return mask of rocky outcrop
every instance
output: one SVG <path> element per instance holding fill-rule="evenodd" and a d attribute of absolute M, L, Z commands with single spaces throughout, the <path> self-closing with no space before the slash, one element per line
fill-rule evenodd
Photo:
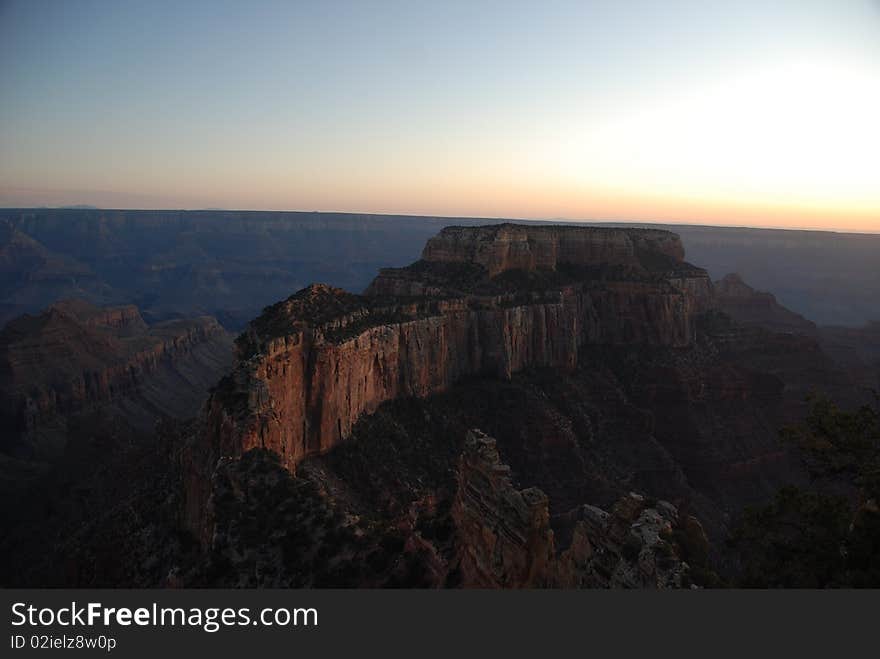
<path fill-rule="evenodd" d="M 6 432 L 2 450 L 11 455 L 42 460 L 58 458 L 66 443 L 68 419 L 91 410 L 115 409 L 136 429 L 151 432 L 156 419 L 167 417 L 185 418 L 195 414 L 207 395 L 208 388 L 221 376 L 231 362 L 232 340 L 213 318 L 170 321 L 148 327 L 134 306 L 99 308 L 80 300 L 59 302 L 37 316 L 26 315 L 9 322 L 0 335 L 0 410 Z"/>
<path fill-rule="evenodd" d="M 649 504 L 644 497 L 632 493 L 619 500 L 609 513 L 591 505 L 585 505 L 565 515 L 564 523 L 572 527 L 570 545 L 560 552 L 550 522 L 548 497 L 536 487 L 518 490 L 513 486 L 509 467 L 501 461 L 494 439 L 477 430 L 468 433 L 458 469 L 458 490 L 452 506 L 452 516 L 456 529 L 457 563 L 463 586 L 487 588 L 571 587 L 677 588 L 690 585 L 690 567 L 680 557 L 681 549 L 675 539 L 682 528 L 690 525 L 692 533 L 708 546 L 698 522 L 688 515 L 682 520 L 676 507 L 664 501 Z"/>
<path fill-rule="evenodd" d="M 687 553 L 704 562 L 708 554 L 709 542 L 701 525 L 695 517 L 683 513 L 675 506 L 665 501 L 650 501 L 637 493 L 629 493 L 614 504 L 609 513 L 593 505 L 584 505 L 567 516 L 575 521 L 571 545 L 560 556 L 556 570 L 557 585 L 568 588 L 598 588 L 657 589 L 693 587 L 695 574 L 692 568 L 684 559 Z"/>
<path fill-rule="evenodd" d="M 684 260 L 684 251 L 678 236 L 667 231 L 643 229 L 612 229 L 569 226 L 534 226 L 501 224 L 476 228 L 470 227 L 448 227 L 429 240 L 423 251 L 422 260 L 430 262 L 479 264 L 492 277 L 509 270 L 554 270 L 561 265 L 590 266 L 604 264 L 639 266 L 643 257 L 655 259 L 665 257 L 673 264 Z"/>
<path fill-rule="evenodd" d="M 549 523 L 548 497 L 538 488 L 515 489 L 511 481 L 510 468 L 501 461 L 495 440 L 477 430 L 469 431 L 458 469 L 458 492 L 453 504 L 452 513 L 458 537 L 458 561 L 464 585 L 474 587 L 537 587 L 549 585 L 555 555 L 554 536 Z"/>
<path fill-rule="evenodd" d="M 472 233 L 477 244 L 487 236 L 526 236 L 549 240 L 536 254 L 556 248 L 556 262 L 541 258 L 527 270 L 517 268 L 493 277 L 479 262 L 464 262 L 464 268 L 423 260 L 408 268 L 383 272 L 364 297 L 316 284 L 267 309 L 239 339 L 236 370 L 219 385 L 210 401 L 205 435 L 198 450 L 210 464 L 221 456 L 237 456 L 255 447 L 276 452 L 290 471 L 305 457 L 326 451 L 348 437 L 356 420 L 386 401 L 406 397 L 424 397 L 447 390 L 462 378 L 475 375 L 509 379 L 513 373 L 535 366 L 570 370 L 583 365 L 582 350 L 587 345 L 637 344 L 680 347 L 691 344 L 694 315 L 704 307 L 711 284 L 705 272 L 680 260 L 680 243 L 668 232 L 582 228 L 523 228 L 509 226 L 441 231 L 441 243 L 455 246 Z M 410 282 L 422 296 L 389 296 L 389 280 Z M 452 251 L 428 245 L 425 256 L 453 260 Z M 578 247 L 589 252 L 572 271 L 560 265 L 575 262 Z M 465 249 L 462 259 L 474 256 Z"/>

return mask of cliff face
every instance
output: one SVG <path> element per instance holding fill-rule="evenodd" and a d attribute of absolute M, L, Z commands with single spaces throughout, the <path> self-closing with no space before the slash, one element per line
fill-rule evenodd
<path fill-rule="evenodd" d="M 554 534 L 550 527 L 548 497 L 536 487 L 518 490 L 513 487 L 509 467 L 501 461 L 495 441 L 476 429 L 468 433 L 458 469 L 458 490 L 452 509 L 458 540 L 458 560 L 464 585 L 475 587 L 536 587 L 549 585 L 551 567 L 555 557 Z"/>
<path fill-rule="evenodd" d="M 582 261 L 597 270 L 562 273 L 544 268 L 552 263 L 544 258 L 518 273 L 553 278 L 548 287 L 543 279 L 531 285 L 500 281 L 477 262 L 464 278 L 461 271 L 431 269 L 421 262 L 408 269 L 382 273 L 366 296 L 357 296 L 317 284 L 268 309 L 239 339 L 237 367 L 210 399 L 209 425 L 216 455 L 238 455 L 257 446 L 277 452 L 290 470 L 307 455 L 323 452 L 346 438 L 359 415 L 372 412 L 384 401 L 405 397 L 423 397 L 445 390 L 465 376 L 480 375 L 509 379 L 511 374 L 530 367 L 574 368 L 582 364 L 581 353 L 584 345 L 636 343 L 663 346 L 686 346 L 692 341 L 692 321 L 703 300 L 691 290 L 709 291 L 710 284 L 704 272 L 674 259 L 681 247 L 671 233 L 634 231 L 634 238 L 619 230 L 567 229 L 557 232 L 516 227 L 442 231 L 441 242 L 462 243 L 472 232 L 477 243 L 485 237 L 536 235 L 549 240 L 538 252 L 555 251 L 574 263 L 577 245 L 588 252 Z M 388 297 L 398 281 L 422 282 L 430 279 L 433 293 L 419 297 Z M 658 245 L 657 253 L 646 252 L 664 262 L 662 271 L 654 271 L 632 260 L 636 244 L 646 250 L 649 243 Z M 429 243 L 425 254 L 435 259 L 441 251 Z M 457 258 L 446 247 L 443 258 Z M 675 277 L 667 276 L 670 266 L 678 270 Z"/>
<path fill-rule="evenodd" d="M 587 342 L 610 343 L 634 341 L 660 345 L 686 345 L 690 339 L 689 300 L 679 292 L 638 285 L 623 285 L 593 293 L 575 287 L 557 291 L 551 299 L 513 305 L 505 297 L 478 300 L 442 300 L 430 305 L 372 307 L 354 312 L 338 330 L 338 318 L 329 325 L 303 328 L 290 335 L 266 340 L 248 333 L 245 341 L 260 341 L 258 354 L 239 361 L 239 367 L 212 400 L 212 412 L 228 416 L 229 428 L 223 434 L 223 452 L 235 454 L 260 446 L 278 452 L 291 470 L 304 456 L 328 449 L 349 435 L 352 425 L 362 413 L 371 413 L 383 401 L 410 396 L 423 397 L 445 390 L 466 375 L 485 375 L 505 378 L 531 365 L 571 369 L 579 364 L 579 348 Z M 297 295 L 311 299 L 345 295 L 340 291 L 313 286 Z M 359 328 L 357 323 L 398 316 L 397 322 Z M 241 399 L 245 408 L 230 410 L 229 400 Z"/>
<path fill-rule="evenodd" d="M 374 412 L 382 402 L 409 397 L 423 398 L 446 390 L 468 375 L 507 379 L 526 368 L 546 367 L 567 370 L 589 365 L 583 359 L 584 346 L 634 344 L 683 348 L 692 342 L 694 317 L 711 298 L 711 284 L 705 272 L 681 261 L 681 246 L 674 234 L 655 231 L 582 228 L 504 227 L 444 230 L 424 251 L 427 258 L 407 268 L 382 271 L 364 297 L 316 284 L 267 309 L 239 339 L 235 371 L 221 382 L 210 399 L 205 432 L 187 459 L 194 464 L 187 514 L 195 525 L 205 504 L 205 479 L 219 456 L 236 457 L 255 447 L 275 452 L 290 472 L 307 456 L 325 452 L 347 438 L 359 416 Z M 420 291 L 420 295 L 401 295 L 402 290 Z M 512 258 L 511 240 L 520 245 Z M 499 261 L 508 269 L 498 273 Z"/>

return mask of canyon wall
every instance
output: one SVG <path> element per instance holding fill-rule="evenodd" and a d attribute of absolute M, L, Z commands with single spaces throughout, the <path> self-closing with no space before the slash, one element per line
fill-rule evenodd
<path fill-rule="evenodd" d="M 0 413 L 6 433 L 0 449 L 9 455 L 51 461 L 63 452 L 68 432 L 66 424 L 72 416 L 113 406 L 134 429 L 151 433 L 156 418 L 164 416 L 183 418 L 196 414 L 209 388 L 231 364 L 231 339 L 215 319 L 207 317 L 163 322 L 148 328 L 135 306 L 100 308 L 80 300 L 63 301 L 34 316 L 26 315 L 9 322 L 0 335 Z"/>
<path fill-rule="evenodd" d="M 553 367 L 570 370 L 579 366 L 581 349 L 585 344 L 643 343 L 648 345 L 687 346 L 691 340 L 691 299 L 683 292 L 647 283 L 613 283 L 599 290 L 574 285 L 555 292 L 551 299 L 539 299 L 529 303 L 515 303 L 506 297 L 438 301 L 433 304 L 371 309 L 356 320 L 402 315 L 402 320 L 358 328 L 344 338 L 336 338 L 338 318 L 329 326 L 300 328 L 288 335 L 269 338 L 257 336 L 252 328 L 243 336 L 260 346 L 257 354 L 240 359 L 235 372 L 221 384 L 211 401 L 211 422 L 219 433 L 212 434 L 221 455 L 237 455 L 257 446 L 277 452 L 290 470 L 306 455 L 323 452 L 346 438 L 360 415 L 373 412 L 382 402 L 403 397 L 423 397 L 446 390 L 463 377 L 477 375 L 509 379 L 511 374 L 530 367 Z M 316 285 L 298 294 L 311 302 L 345 294 L 340 291 Z"/>
<path fill-rule="evenodd" d="M 674 234 L 659 231 L 510 227 L 444 230 L 424 251 L 429 258 L 458 259 L 453 248 L 485 242 L 508 244 L 484 266 L 469 247 L 460 251 L 460 259 L 481 275 L 446 279 L 426 260 L 397 272 L 391 280 L 416 282 L 429 270 L 435 293 L 416 297 L 388 297 L 388 287 L 376 286 L 370 295 L 357 296 L 324 285 L 313 285 L 265 311 L 238 340 L 238 355 L 234 372 L 220 383 L 209 401 L 205 429 L 186 458 L 200 475 L 190 485 L 189 516 L 198 516 L 206 501 L 197 493 L 219 456 L 236 456 L 256 447 L 276 452 L 290 472 L 304 457 L 325 452 L 347 438 L 360 415 L 372 413 L 382 402 L 405 397 L 424 397 L 446 390 L 466 376 L 486 376 L 504 379 L 525 368 L 544 367 L 570 370 L 583 365 L 583 346 L 636 344 L 685 348 L 693 341 L 693 318 L 711 295 L 711 284 L 705 272 L 681 261 L 681 245 Z M 521 274 L 555 278 L 550 285 L 527 288 L 515 283 L 507 291 L 489 274 L 499 263 Z M 539 247 L 525 260 L 511 257 L 507 235 Z M 591 265 L 590 272 L 564 276 L 548 267 L 563 260 Z"/>

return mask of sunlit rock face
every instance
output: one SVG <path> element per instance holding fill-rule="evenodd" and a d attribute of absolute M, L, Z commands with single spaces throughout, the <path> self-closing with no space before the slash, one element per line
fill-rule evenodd
<path fill-rule="evenodd" d="M 304 457 L 325 452 L 348 437 L 357 419 L 390 399 L 427 396 L 447 390 L 467 375 L 506 379 L 528 367 L 548 367 L 570 370 L 583 365 L 584 346 L 632 344 L 685 347 L 693 340 L 693 318 L 712 289 L 706 272 L 682 262 L 679 239 L 669 232 L 568 227 L 527 228 L 506 226 L 445 230 L 424 249 L 427 258 L 407 268 L 383 271 L 363 296 L 316 284 L 265 310 L 239 339 L 236 366 L 209 401 L 205 436 L 197 449 L 209 462 L 219 456 L 237 456 L 255 447 L 274 451 L 291 472 Z"/>

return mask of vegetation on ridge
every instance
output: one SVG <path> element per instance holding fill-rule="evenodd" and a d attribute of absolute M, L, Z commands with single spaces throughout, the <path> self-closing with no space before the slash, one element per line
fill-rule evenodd
<path fill-rule="evenodd" d="M 779 491 L 772 503 L 763 507 L 747 509 L 732 541 L 745 560 L 740 585 L 760 587 L 880 587 L 880 420 L 880 406 L 863 406 L 852 412 L 843 411 L 825 397 L 816 397 L 804 424 L 782 430 L 782 438 L 800 448 L 811 477 L 809 488 L 787 486 Z"/>

